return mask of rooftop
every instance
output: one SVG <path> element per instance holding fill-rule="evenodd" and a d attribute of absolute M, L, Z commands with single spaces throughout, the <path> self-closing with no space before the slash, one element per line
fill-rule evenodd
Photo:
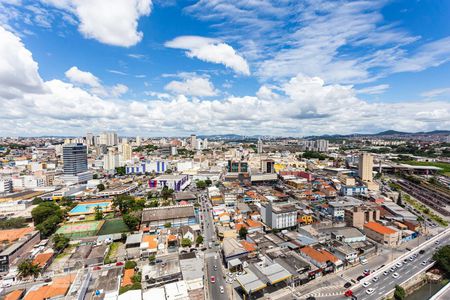
<path fill-rule="evenodd" d="M 396 231 L 379 223 L 375 222 L 369 222 L 365 224 L 364 223 L 364 228 L 366 228 L 381 234 L 395 234 L 396 232 Z"/>
<path fill-rule="evenodd" d="M 163 220 L 180 218 L 193 217 L 195 216 L 194 209 L 194 205 L 188 204 L 190 205 L 179 205 L 162 207 L 148 208 L 144 209 L 142 215 L 142 222 L 147 222 Z"/>

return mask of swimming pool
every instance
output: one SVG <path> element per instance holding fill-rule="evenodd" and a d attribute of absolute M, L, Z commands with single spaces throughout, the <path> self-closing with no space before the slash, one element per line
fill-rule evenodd
<path fill-rule="evenodd" d="M 68 213 L 72 214 L 89 213 L 93 213 L 96 206 L 97 207 L 98 206 L 104 210 L 106 208 L 110 205 L 110 202 L 100 202 L 96 203 L 80 204 L 79 204 L 75 207 Z"/>

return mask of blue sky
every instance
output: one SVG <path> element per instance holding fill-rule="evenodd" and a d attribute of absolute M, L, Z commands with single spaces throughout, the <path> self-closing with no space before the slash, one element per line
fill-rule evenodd
<path fill-rule="evenodd" d="M 237 1 L 215 0 L 186 1 L 114 0 L 109 1 L 65 0 L 6 0 L 0 2 L 0 90 L 0 103 L 7 108 L 0 116 L 3 122 L 0 135 L 81 134 L 88 131 L 117 130 L 122 134 L 147 136 L 227 133 L 301 136 L 305 135 L 362 132 L 375 132 L 388 129 L 407 131 L 450 129 L 450 27 L 447 20 L 450 13 L 450 2 L 442 0 L 402 1 L 328 1 L 324 0 L 280 1 L 257 0 Z"/>

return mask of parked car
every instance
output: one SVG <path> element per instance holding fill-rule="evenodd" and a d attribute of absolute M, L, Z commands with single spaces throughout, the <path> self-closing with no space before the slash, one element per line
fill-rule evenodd
<path fill-rule="evenodd" d="M 350 282 L 346 282 L 344 285 L 344 288 L 349 288 L 352 284 Z"/>
<path fill-rule="evenodd" d="M 216 279 L 215 281 L 215 276 L 211 276 L 210 280 L 211 278 L 211 283 L 215 283 Z"/>

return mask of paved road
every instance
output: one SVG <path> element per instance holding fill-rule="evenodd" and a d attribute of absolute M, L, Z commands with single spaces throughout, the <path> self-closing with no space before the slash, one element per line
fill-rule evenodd
<path fill-rule="evenodd" d="M 434 264 L 430 259 L 438 246 L 433 241 L 420 249 L 424 249 L 425 253 L 419 255 L 412 262 L 408 260 L 408 262 L 395 271 L 399 275 L 397 279 L 393 277 L 393 272 L 389 272 L 389 275 L 379 274 L 374 274 L 380 279 L 376 282 L 373 282 L 374 275 L 367 277 L 367 280 L 362 280 L 361 283 L 370 282 L 370 285 L 366 288 L 360 285 L 353 289 L 354 294 L 358 299 L 373 300 L 379 299 L 394 289 L 396 285 L 400 285 L 402 284 L 419 273 L 424 271 Z M 445 234 L 444 236 L 439 238 L 440 245 L 450 244 L 450 234 Z M 408 257 L 419 252 L 416 248 L 409 253 Z M 371 288 L 375 290 L 372 295 L 367 295 L 367 290 Z M 381 271 L 391 267 L 391 265 L 384 267 Z M 423 264 L 424 260 L 428 263 Z"/>
<path fill-rule="evenodd" d="M 211 206 L 206 196 L 202 194 L 200 198 L 202 210 L 201 214 L 203 219 L 202 221 L 204 225 L 204 244 L 208 246 L 212 243 L 211 249 L 206 250 L 205 253 L 206 274 L 207 278 L 208 298 L 211 299 L 226 300 L 230 299 L 227 295 L 227 285 L 224 278 L 219 248 L 217 248 L 214 244 L 216 240 L 215 228 L 212 220 L 212 215 L 210 211 Z M 211 276 L 215 276 L 215 283 L 211 283 Z M 223 293 L 220 292 L 220 287 L 223 287 Z"/>

